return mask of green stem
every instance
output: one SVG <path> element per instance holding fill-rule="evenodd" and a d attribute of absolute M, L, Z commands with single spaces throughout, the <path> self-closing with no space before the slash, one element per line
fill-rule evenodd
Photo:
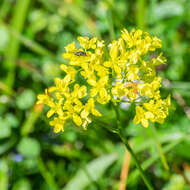
<path fill-rule="evenodd" d="M 107 20 L 109 25 L 109 29 L 110 39 L 113 40 L 115 39 L 115 35 L 114 26 L 113 22 L 112 13 L 110 9 L 108 9 L 106 13 L 107 17 Z"/>
<path fill-rule="evenodd" d="M 122 128 L 120 116 L 118 109 L 115 105 L 113 106 L 116 114 L 117 120 L 118 134 L 122 141 L 125 145 L 127 149 L 130 153 L 133 158 L 134 161 L 136 166 L 138 169 L 143 180 L 145 184 L 149 190 L 153 190 L 154 189 L 146 176 L 135 154 L 129 144 L 126 138 L 126 136 L 125 138 L 122 132 Z"/>
<path fill-rule="evenodd" d="M 11 38 L 7 48 L 4 64 L 5 69 L 6 68 L 8 72 L 6 80 L 6 83 L 11 87 L 13 86 L 15 78 L 15 75 L 16 61 L 18 57 L 20 45 L 18 39 L 13 36 L 11 36 Z M 30 0 L 18 0 L 16 4 L 13 12 L 13 16 L 11 20 L 11 25 L 18 33 L 22 33 L 23 28 L 27 13 L 28 7 L 29 9 Z"/>
<path fill-rule="evenodd" d="M 0 18 L 2 19 L 6 18 L 7 14 L 8 14 L 11 7 L 11 3 L 13 3 L 9 0 L 3 0 L 2 4 L 0 8 Z"/>
<path fill-rule="evenodd" d="M 43 108 L 39 109 L 40 110 L 33 108 L 30 112 L 28 116 L 26 118 L 21 128 L 21 134 L 24 136 L 26 136 L 33 131 L 35 124 L 37 120 L 40 115 Z"/>
<path fill-rule="evenodd" d="M 38 168 L 41 174 L 48 185 L 49 185 L 50 189 L 54 190 L 58 190 L 59 189 L 53 177 L 49 171 L 47 170 L 45 165 L 41 157 L 40 157 L 36 159 Z"/>
<path fill-rule="evenodd" d="M 153 125 L 149 128 L 151 128 L 153 136 L 154 136 L 155 143 L 159 154 L 164 167 L 166 170 L 169 170 L 169 168 L 165 155 L 164 155 L 162 147 L 160 142 L 159 141 L 156 129 L 154 125 Z"/>
<path fill-rule="evenodd" d="M 137 11 L 136 20 L 138 28 L 143 29 L 141 30 L 145 30 L 146 26 L 145 20 L 146 8 L 146 0 L 138 0 L 137 3 Z"/>

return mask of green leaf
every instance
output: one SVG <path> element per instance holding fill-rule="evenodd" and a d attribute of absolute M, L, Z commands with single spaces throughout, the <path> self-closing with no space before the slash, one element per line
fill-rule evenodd
<path fill-rule="evenodd" d="M 153 11 L 153 15 L 157 20 L 166 18 L 174 16 L 180 16 L 182 15 L 184 10 L 183 11 L 183 7 L 182 4 L 176 1 L 170 1 L 166 0 L 168 1 L 163 1 L 156 6 Z"/>
<path fill-rule="evenodd" d="M 18 126 L 18 119 L 15 117 L 17 116 L 15 116 L 11 113 L 7 113 L 5 117 L 5 119 L 10 126 L 15 128 L 16 127 Z"/>
<path fill-rule="evenodd" d="M 66 186 L 63 190 L 75 190 L 73 189 L 81 190 L 85 188 L 93 181 L 97 181 L 103 174 L 108 167 L 117 159 L 117 155 L 115 154 L 108 154 L 110 155 L 105 155 L 95 159 L 86 165 L 85 169 L 80 169 Z"/>
<path fill-rule="evenodd" d="M 8 188 L 8 176 L 5 172 L 1 171 L 0 172 L 0 189 L 3 190 L 7 190 Z"/>
<path fill-rule="evenodd" d="M 8 43 L 9 39 L 8 31 L 7 31 L 6 27 L 5 27 L 2 25 L 0 25 L 0 34 L 1 38 L 0 43 L 0 52 L 5 50 L 6 47 Z"/>
<path fill-rule="evenodd" d="M 21 95 L 16 98 L 16 105 L 21 109 L 27 109 L 34 105 L 36 98 L 35 94 L 32 90 L 28 89 L 24 91 Z"/>
<path fill-rule="evenodd" d="M 19 143 L 17 149 L 19 153 L 26 157 L 30 158 L 33 157 L 31 158 L 37 157 L 40 153 L 40 145 L 38 141 L 32 138 L 26 137 L 24 137 Z"/>
<path fill-rule="evenodd" d="M 0 118 L 0 139 L 9 137 L 11 134 L 11 128 L 9 124 L 7 123 L 9 122 L 5 122 L 7 121 L 2 118 Z"/>
<path fill-rule="evenodd" d="M 47 20 L 48 22 L 46 12 L 43 10 L 35 10 L 33 11 L 29 14 L 29 20 L 31 24 L 31 29 L 33 32 L 37 32 L 43 30 L 47 25 Z"/>
<path fill-rule="evenodd" d="M 190 159 L 189 151 L 190 149 L 190 140 L 185 140 L 182 144 L 181 142 L 178 146 L 177 145 L 173 151 L 179 156 L 184 157 L 186 159 Z"/>
<path fill-rule="evenodd" d="M 1 144 L 0 149 L 0 156 L 2 154 L 8 150 L 15 145 L 15 144 L 17 140 L 13 135 L 10 139 L 9 137 L 7 142 L 6 140 L 6 142 Z"/>
<path fill-rule="evenodd" d="M 184 178 L 180 175 L 178 175 L 174 174 L 170 179 L 168 183 L 167 183 L 163 189 L 164 190 L 175 190 L 173 189 L 178 190 L 184 190 L 184 187 L 185 183 Z"/>
<path fill-rule="evenodd" d="M 8 165 L 6 160 L 5 159 L 1 159 L 0 162 L 0 190 L 8 190 Z"/>
<path fill-rule="evenodd" d="M 28 179 L 24 178 L 22 179 L 21 179 L 15 183 L 12 189 L 13 190 L 31 190 L 31 188 L 30 181 Z"/>

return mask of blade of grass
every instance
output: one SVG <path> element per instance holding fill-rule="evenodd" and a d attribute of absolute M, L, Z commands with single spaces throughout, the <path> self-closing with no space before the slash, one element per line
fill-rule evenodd
<path fill-rule="evenodd" d="M 11 0 L 7 1 L 9 0 L 3 0 L 2 4 L 0 8 L 0 18 L 3 19 L 6 17 L 11 7 Z"/>
<path fill-rule="evenodd" d="M 21 128 L 21 133 L 23 136 L 27 135 L 31 132 L 32 132 L 33 129 L 35 125 L 35 123 L 41 114 L 42 110 L 43 110 L 43 106 L 41 105 L 35 105 L 34 108 L 33 108 L 24 122 L 22 127 Z"/>
<path fill-rule="evenodd" d="M 62 63 L 62 61 L 56 57 L 53 53 L 36 42 L 26 37 L 18 32 L 13 28 L 12 27 L 7 25 L 4 23 L 3 23 L 7 28 L 11 35 L 18 40 L 24 45 L 39 55 L 48 57 L 49 58 L 52 60 L 54 60 L 60 63 Z"/>
<path fill-rule="evenodd" d="M 158 151 L 160 157 L 164 167 L 166 170 L 169 170 L 169 166 L 168 165 L 167 160 L 163 152 L 163 150 L 160 142 L 159 141 L 156 129 L 154 125 L 154 123 L 150 128 L 152 132 L 154 141 Z"/>
<path fill-rule="evenodd" d="M 171 88 L 175 88 L 174 89 L 176 88 L 183 89 L 190 89 L 190 82 L 182 81 L 175 81 L 171 82 Z"/>
<path fill-rule="evenodd" d="M 97 183 L 98 179 L 101 177 L 111 164 L 113 164 L 117 158 L 117 154 L 106 154 L 108 155 L 103 155 L 91 161 L 85 165 L 85 169 L 84 171 L 84 167 L 80 168 L 76 173 L 66 185 L 62 190 L 79 190 L 88 189 L 87 187 L 92 181 Z M 95 186 L 99 189 L 97 190 L 100 190 L 99 186 Z"/>
<path fill-rule="evenodd" d="M 37 165 L 41 174 L 48 185 L 49 185 L 50 189 L 54 190 L 58 190 L 59 189 L 53 177 L 49 171 L 47 170 L 45 165 L 41 157 L 40 157 L 35 161 L 37 161 Z"/>
<path fill-rule="evenodd" d="M 154 155 L 152 156 L 147 160 L 142 163 L 142 168 L 145 170 L 153 164 L 153 163 L 159 159 L 159 155 Z M 184 137 L 183 137 L 179 139 L 178 140 L 167 145 L 163 148 L 163 151 L 165 154 L 174 148 L 177 144 L 181 143 L 184 139 Z M 134 170 L 126 181 L 126 183 L 131 184 L 129 183 L 133 183 L 131 182 L 141 174 L 139 172 L 136 168 L 135 171 Z"/>
<path fill-rule="evenodd" d="M 186 134 L 183 133 L 179 131 L 175 132 L 167 132 L 163 134 L 159 135 L 158 134 L 158 139 L 161 144 L 167 143 L 172 141 L 176 141 L 182 138 L 185 138 Z M 131 143 L 132 145 L 133 143 L 134 148 L 134 152 L 137 153 L 141 152 L 145 150 L 151 146 L 154 142 L 153 138 L 150 138 L 145 141 L 144 141 L 141 143 L 140 144 L 135 142 L 135 137 L 134 139 L 130 139 Z M 96 122 L 98 122 L 98 126 L 101 127 L 103 127 L 111 132 L 117 133 L 116 129 L 109 125 L 110 124 L 101 120 L 96 119 Z"/>
<path fill-rule="evenodd" d="M 53 12 L 57 11 L 56 7 L 51 3 L 47 0 L 39 0 L 37 1 L 41 2 L 48 11 Z"/>
<path fill-rule="evenodd" d="M 110 9 L 109 8 L 106 12 L 107 19 L 109 26 L 109 28 L 110 40 L 114 40 L 115 38 L 114 24 L 113 23 L 112 13 Z"/>
<path fill-rule="evenodd" d="M 6 158 L 2 158 L 0 161 L 0 167 L 1 165 L 0 170 L 0 189 L 3 190 L 8 190 L 9 183 L 9 179 L 8 166 L 7 160 Z"/>
<path fill-rule="evenodd" d="M 145 20 L 146 8 L 146 0 L 138 0 L 137 3 L 136 18 L 137 27 L 143 30 L 147 29 L 146 28 L 146 24 L 145 22 L 146 18 Z"/>
<path fill-rule="evenodd" d="M 8 70 L 8 74 L 6 80 L 5 80 L 7 84 L 11 87 L 12 87 L 14 83 L 15 73 L 16 61 L 18 56 L 20 44 L 18 39 L 13 36 L 12 35 L 9 44 L 5 56 L 4 67 Z M 15 6 L 12 19 L 11 20 L 11 25 L 18 33 L 22 33 L 23 28 L 26 17 L 27 12 L 30 2 L 30 0 L 18 0 Z"/>
<path fill-rule="evenodd" d="M 128 177 L 129 170 L 130 166 L 131 155 L 130 155 L 129 151 L 126 150 L 125 152 L 123 164 L 120 176 L 120 179 L 119 190 L 125 190 L 126 188 L 126 180 Z"/>
<path fill-rule="evenodd" d="M 15 145 L 17 141 L 16 137 L 14 136 L 7 141 L 8 142 L 2 143 L 1 142 L 0 151 L 0 155 L 2 155 L 3 154 L 14 146 L 15 146 Z"/>
<path fill-rule="evenodd" d="M 0 81 L 0 92 L 2 89 L 3 93 L 7 94 L 11 96 L 15 96 L 15 92 L 7 85 L 4 83 Z"/>
<path fill-rule="evenodd" d="M 180 132 L 176 132 L 172 133 L 167 133 L 159 135 L 158 134 L 158 139 L 161 144 L 167 143 L 172 141 L 176 141 L 182 138 L 185 138 L 186 134 L 184 134 Z M 140 144 L 138 142 L 138 147 L 136 143 L 134 143 L 133 139 L 132 141 L 133 146 L 134 144 L 135 150 L 133 150 L 137 153 L 141 152 L 150 147 L 154 142 L 153 138 L 151 138 L 147 140 Z"/>

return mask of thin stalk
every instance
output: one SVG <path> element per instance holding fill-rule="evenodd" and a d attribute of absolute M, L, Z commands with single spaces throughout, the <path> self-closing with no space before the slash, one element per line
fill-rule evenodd
<path fill-rule="evenodd" d="M 141 30 L 145 30 L 146 26 L 145 20 L 146 8 L 146 0 L 138 0 L 137 3 L 138 8 L 137 6 L 136 20 L 138 28 L 143 29 Z"/>
<path fill-rule="evenodd" d="M 16 61 L 18 57 L 20 45 L 20 43 L 17 38 L 16 38 L 13 36 L 12 35 L 7 49 L 4 63 L 3 63 L 5 68 L 7 69 L 8 73 L 6 80 L 6 83 L 11 87 L 13 86 L 15 78 L 15 75 Z M 18 33 L 22 33 L 23 28 L 27 13 L 27 9 L 29 8 L 30 0 L 18 0 L 16 4 L 13 12 L 13 16 L 11 20 L 11 25 Z"/>
<path fill-rule="evenodd" d="M 149 190 L 153 190 L 154 189 L 146 176 L 135 154 L 129 144 L 126 138 L 123 134 L 122 132 L 122 128 L 120 116 L 118 109 L 115 105 L 113 106 L 116 114 L 117 120 L 118 134 L 122 141 L 125 145 L 127 149 L 130 153 L 133 158 L 134 161 L 136 166 L 138 169 L 143 180 L 145 184 Z"/>
<path fill-rule="evenodd" d="M 113 22 L 112 13 L 110 9 L 108 9 L 106 13 L 107 17 L 107 20 L 109 25 L 109 29 L 110 39 L 113 40 L 115 39 L 115 35 L 114 26 Z"/>
<path fill-rule="evenodd" d="M 32 132 L 36 122 L 40 115 L 43 109 L 43 106 L 41 105 L 35 105 L 33 109 L 30 112 L 28 116 L 28 118 L 27 116 L 21 128 L 21 133 L 23 136 L 27 136 L 28 134 Z"/>
<path fill-rule="evenodd" d="M 6 18 L 7 15 L 11 7 L 11 1 L 9 0 L 3 0 L 2 5 L 0 7 L 0 18 L 2 19 Z"/>
<path fill-rule="evenodd" d="M 154 125 L 153 125 L 149 128 L 151 128 L 153 136 L 154 136 L 155 143 L 160 157 L 164 167 L 166 170 L 169 170 L 169 168 L 166 157 L 165 156 L 160 142 L 159 141 L 156 129 Z"/>

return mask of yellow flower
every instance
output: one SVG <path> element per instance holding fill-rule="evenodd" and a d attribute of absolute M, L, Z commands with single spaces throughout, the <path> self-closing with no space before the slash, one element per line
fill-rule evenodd
<path fill-rule="evenodd" d="M 128 81 L 132 81 L 139 80 L 140 79 L 139 74 L 138 74 L 140 69 L 139 68 L 138 66 L 131 65 L 127 67 L 127 72 L 126 76 Z"/>
<path fill-rule="evenodd" d="M 97 38 L 93 37 L 95 38 L 89 39 L 89 37 L 78 37 L 78 41 L 79 41 L 81 46 L 83 47 L 81 48 L 87 49 L 91 49 L 89 48 L 96 49 L 97 45 L 96 47 Z"/>
<path fill-rule="evenodd" d="M 72 97 L 75 97 L 80 99 L 86 96 L 87 94 L 87 87 L 85 86 L 81 86 L 81 88 L 79 84 L 75 84 L 74 87 L 74 89 L 72 93 L 71 94 Z"/>
<path fill-rule="evenodd" d="M 153 98 L 153 97 L 157 99 L 161 96 L 159 96 L 159 91 L 158 91 L 161 85 L 160 82 L 161 84 L 161 78 L 159 77 L 155 77 L 153 81 L 150 83 L 144 83 L 138 84 L 138 88 L 137 86 L 139 92 L 141 96 L 145 96 L 148 97 Z"/>
<path fill-rule="evenodd" d="M 57 133 L 61 131 L 64 131 L 65 120 L 60 118 L 59 116 L 59 118 L 55 117 L 54 118 L 51 122 L 50 120 L 50 125 L 54 127 L 54 132 Z"/>
<path fill-rule="evenodd" d="M 116 41 L 114 41 L 109 45 L 110 49 L 110 57 L 112 61 L 116 61 L 118 59 L 118 55 L 119 51 L 118 42 Z"/>
<path fill-rule="evenodd" d="M 40 94 L 37 96 L 38 102 L 37 100 L 37 104 L 44 104 L 50 106 L 54 105 L 53 104 L 51 97 L 49 95 L 48 89 L 45 89 L 45 93 L 44 94 Z"/>
<path fill-rule="evenodd" d="M 137 88 L 137 84 L 135 83 L 128 83 L 127 85 L 126 83 L 126 87 L 127 91 L 126 89 L 126 95 L 129 99 L 131 102 L 132 102 L 139 97 Z"/>
<path fill-rule="evenodd" d="M 73 114 L 73 120 L 75 124 L 79 126 L 82 125 L 82 120 L 80 116 L 76 114 Z"/>
<path fill-rule="evenodd" d="M 81 113 L 81 117 L 84 119 L 89 116 L 90 112 L 91 113 L 96 116 L 101 116 L 101 113 L 97 110 L 95 108 L 94 99 L 92 98 L 90 98 L 84 107 L 83 111 Z"/>
<path fill-rule="evenodd" d="M 169 96 L 164 100 L 160 99 L 156 100 L 152 100 L 147 103 L 144 103 L 144 107 L 149 111 L 151 111 L 154 115 L 154 120 L 152 120 L 152 122 L 156 122 L 163 123 L 165 118 L 167 117 L 169 110 L 171 106 L 170 96 Z"/>
<path fill-rule="evenodd" d="M 162 47 L 161 40 L 156 37 L 150 35 L 146 32 L 133 29 L 130 33 L 125 29 L 121 31 L 121 37 L 117 40 L 112 41 L 106 48 L 103 40 L 99 40 L 95 37 L 91 38 L 87 37 L 78 37 L 79 47 L 73 42 L 65 47 L 66 52 L 62 54 L 63 58 L 67 59 L 67 65 L 63 64 L 59 67 L 65 72 L 64 78 L 55 78 L 54 81 L 55 85 L 46 89 L 44 94 L 39 94 L 37 104 L 45 104 L 50 108 L 47 113 L 47 117 L 52 119 L 49 124 L 54 127 L 54 132 L 59 132 L 64 130 L 65 123 L 70 119 L 73 123 L 86 129 L 88 125 L 92 122 L 92 116 L 99 117 L 103 115 L 97 110 L 96 105 L 99 104 L 105 104 L 110 101 L 117 102 L 127 99 L 127 101 L 136 104 L 136 114 L 133 121 L 137 124 L 141 123 L 144 127 L 148 127 L 149 121 L 162 123 L 167 116 L 171 106 L 170 97 L 161 100 L 160 90 L 161 84 L 161 78 L 157 76 L 155 67 L 166 63 L 166 59 L 161 52 L 157 57 L 152 57 L 151 53 L 157 49 Z M 104 52 L 108 50 L 109 54 Z"/>
<path fill-rule="evenodd" d="M 90 96 L 92 97 L 96 97 L 94 96 L 98 95 L 97 100 L 99 103 L 103 104 L 107 103 L 110 99 L 110 95 L 108 93 L 106 89 L 106 87 L 108 83 L 108 76 L 107 76 L 100 78 L 99 81 L 95 82 L 95 85 L 94 83 L 90 91 Z"/>
<path fill-rule="evenodd" d="M 62 79 L 56 78 L 54 79 L 55 85 L 55 87 L 51 87 L 53 93 L 53 91 L 58 91 L 66 97 L 69 96 L 69 88 L 68 86 L 70 82 L 70 78 L 68 75 Z"/>
<path fill-rule="evenodd" d="M 47 117 L 49 118 L 50 117 L 55 113 L 56 113 L 61 116 L 63 115 L 62 104 L 63 99 L 60 99 L 58 103 L 56 103 L 52 102 L 52 106 L 51 104 L 50 109 L 47 113 Z"/>
<path fill-rule="evenodd" d="M 67 79 L 68 77 L 72 82 L 75 81 L 75 77 L 77 72 L 76 69 L 70 66 L 67 66 L 63 64 L 59 67 L 64 71 L 65 71 L 67 75 L 66 74 Z"/>
<path fill-rule="evenodd" d="M 140 106 L 136 106 L 136 114 L 134 119 L 134 123 L 137 124 L 141 123 L 144 127 L 148 127 L 149 125 L 149 124 L 148 120 L 154 118 L 154 116 L 151 112 L 147 112 Z"/>
<path fill-rule="evenodd" d="M 116 96 L 116 97 L 120 99 L 121 98 L 127 95 L 127 89 L 124 83 L 121 82 L 123 81 L 119 81 L 115 83 L 113 88 L 112 89 L 112 94 Z"/>

